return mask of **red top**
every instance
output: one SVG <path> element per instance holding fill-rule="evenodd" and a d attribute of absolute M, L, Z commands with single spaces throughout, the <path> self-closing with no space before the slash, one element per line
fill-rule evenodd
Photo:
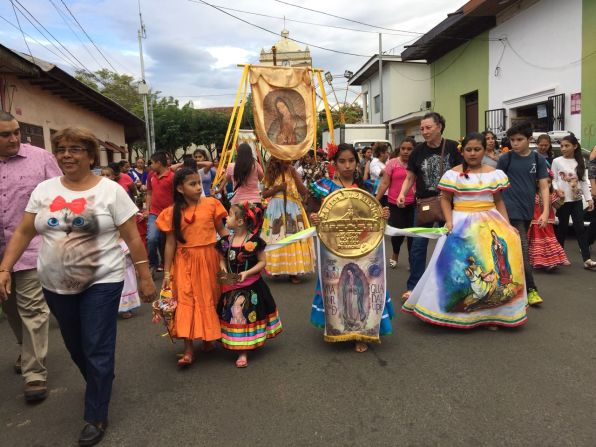
<path fill-rule="evenodd" d="M 151 172 L 148 178 L 147 185 L 147 190 L 152 192 L 149 212 L 150 214 L 159 215 L 161 211 L 162 211 L 173 204 L 173 181 L 174 173 L 168 168 L 164 173 L 159 176 L 155 173 Z"/>
<path fill-rule="evenodd" d="M 126 174 L 120 174 L 119 179 L 118 177 L 117 183 L 122 186 L 129 195 L 130 195 L 130 185 L 134 183 L 134 182 L 131 178 L 131 177 Z"/>

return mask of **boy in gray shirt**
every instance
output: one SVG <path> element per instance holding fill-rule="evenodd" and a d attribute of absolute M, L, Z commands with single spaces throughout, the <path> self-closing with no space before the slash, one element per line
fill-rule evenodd
<path fill-rule="evenodd" d="M 518 231 L 521 239 L 528 303 L 530 305 L 541 304 L 543 300 L 538 293 L 536 285 L 534 281 L 532 267 L 529 261 L 527 233 L 533 217 L 536 189 L 537 183 L 543 206 L 542 214 L 538 220 L 539 227 L 544 228 L 548 222 L 549 204 L 548 166 L 545 159 L 534 152 L 529 147 L 532 130 L 529 123 L 522 123 L 508 129 L 507 134 L 511 144 L 511 151 L 501 156 L 497 164 L 497 168 L 505 172 L 509 178 L 510 187 L 502 192 L 510 222 Z"/>

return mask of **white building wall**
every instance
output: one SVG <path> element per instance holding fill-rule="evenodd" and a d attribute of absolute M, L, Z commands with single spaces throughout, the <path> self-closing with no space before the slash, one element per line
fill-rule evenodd
<path fill-rule="evenodd" d="M 391 62 L 383 63 L 383 121 L 388 121 L 420 110 L 421 102 L 431 100 L 430 68 L 427 64 Z M 375 113 L 374 104 L 374 97 L 380 94 L 380 83 L 377 71 L 362 86 L 362 91 L 367 92 L 368 124 L 382 124 L 380 113 Z"/>
<path fill-rule="evenodd" d="M 508 38 L 504 45 L 498 41 L 489 41 L 489 109 L 506 108 L 508 117 L 507 126 L 510 125 L 511 109 L 546 101 L 548 96 L 565 93 L 565 128 L 579 135 L 581 130 L 581 115 L 570 115 L 570 94 L 580 92 L 581 86 L 582 17 L 582 0 L 543 0 L 537 1 L 524 1 L 521 11 L 506 11 L 500 19 L 504 21 L 488 32 L 491 39 Z M 498 73 L 494 73 L 498 66 Z"/>
<path fill-rule="evenodd" d="M 400 63 L 398 62 L 389 64 L 388 71 L 389 79 L 387 83 L 384 79 L 384 86 L 387 85 L 384 95 L 387 103 L 385 109 L 385 114 L 384 119 L 387 121 L 421 110 L 421 105 L 423 101 L 431 101 L 431 91 L 430 66 L 424 63 Z M 384 75 L 386 71 L 384 68 Z"/>

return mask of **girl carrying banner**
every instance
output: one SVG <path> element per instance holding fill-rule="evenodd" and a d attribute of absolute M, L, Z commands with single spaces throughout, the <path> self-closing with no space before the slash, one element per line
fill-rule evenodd
<path fill-rule="evenodd" d="M 366 342 L 379 342 L 378 336 L 392 334 L 390 319 L 394 316 L 390 297 L 385 289 L 384 262 L 384 246 L 382 240 L 380 245 L 370 254 L 358 258 L 344 259 L 335 258 L 323 244 L 319 244 L 320 263 L 327 259 L 325 270 L 321 267 L 315 291 L 311 313 L 311 324 L 326 329 L 325 340 L 330 342 L 339 341 L 355 341 L 355 352 L 365 352 L 368 348 Z M 359 157 L 353 146 L 341 143 L 336 151 L 327 155 L 333 160 L 336 174 L 333 180 L 324 178 L 310 185 L 313 195 L 321 200 L 336 191 L 346 188 L 354 188 L 363 189 L 361 182 L 355 175 Z M 368 320 L 367 315 L 376 305 L 380 314 L 380 320 L 375 333 L 371 335 L 370 331 L 363 331 Z M 329 334 L 329 323 L 332 312 L 342 321 L 343 333 Z M 313 224 L 321 225 L 321 220 L 317 212 L 310 215 Z M 380 303 L 374 303 L 374 290 L 381 291 Z M 321 287 L 322 278 L 326 284 L 328 279 L 336 279 L 329 284 L 337 284 L 337 291 L 333 285 Z M 389 216 L 389 210 L 385 206 L 382 210 L 381 217 L 386 220 Z M 343 267 L 334 268 L 334 260 Z M 376 256 L 376 262 L 370 263 L 371 256 Z M 325 302 L 329 307 L 327 316 Z M 349 214 L 348 219 L 353 218 Z"/>
<path fill-rule="evenodd" d="M 306 197 L 308 191 L 290 162 L 271 157 L 268 162 L 265 174 L 263 198 L 270 198 L 265 214 L 260 236 L 268 244 L 273 243 L 293 234 L 310 227 L 307 215 L 302 204 L 302 197 Z M 300 283 L 299 275 L 314 272 L 314 255 L 312 239 L 306 239 L 266 253 L 266 272 L 272 276 L 289 275 L 291 282 L 295 284 Z"/>

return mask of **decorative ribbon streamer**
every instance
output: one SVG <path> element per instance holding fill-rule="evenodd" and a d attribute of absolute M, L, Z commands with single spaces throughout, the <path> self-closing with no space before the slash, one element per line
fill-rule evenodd
<path fill-rule="evenodd" d="M 444 227 L 438 228 L 418 227 L 414 227 L 402 229 L 395 228 L 390 226 L 386 226 L 384 234 L 388 236 L 424 237 L 430 239 L 437 239 L 447 234 L 448 230 Z M 276 242 L 267 245 L 265 252 L 274 250 L 290 244 L 316 235 L 316 227 L 311 227 L 291 235 Z"/>

